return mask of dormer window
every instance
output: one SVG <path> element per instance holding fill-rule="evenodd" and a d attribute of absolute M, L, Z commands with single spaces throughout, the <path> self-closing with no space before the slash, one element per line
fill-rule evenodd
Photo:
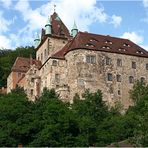
<path fill-rule="evenodd" d="M 88 41 L 93 42 L 99 42 L 95 39 L 92 38 Z"/>
<path fill-rule="evenodd" d="M 143 54 L 143 52 L 141 51 L 136 51 L 137 54 Z"/>
<path fill-rule="evenodd" d="M 91 47 L 95 47 L 93 44 L 89 43 L 88 43 L 84 46 L 89 47 L 90 46 Z"/>
<path fill-rule="evenodd" d="M 122 48 L 119 48 L 118 51 L 124 51 L 125 53 L 126 49 Z"/>
<path fill-rule="evenodd" d="M 109 49 L 111 48 L 108 46 L 104 46 L 101 48 L 106 49 L 104 48 Z"/>
<path fill-rule="evenodd" d="M 106 42 L 105 40 L 106 45 L 107 43 L 112 44 L 112 42 L 107 40 Z"/>
<path fill-rule="evenodd" d="M 130 45 L 126 43 L 124 43 L 123 46 L 126 47 L 130 47 Z"/>

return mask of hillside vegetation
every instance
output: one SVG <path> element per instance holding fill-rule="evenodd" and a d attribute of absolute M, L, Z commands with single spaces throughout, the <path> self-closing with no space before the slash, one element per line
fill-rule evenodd
<path fill-rule="evenodd" d="M 45 87 L 41 97 L 37 101 L 33 102 L 28 101 L 23 89 L 19 88 L 6 95 L 0 95 L 0 147 L 5 147 L 9 146 L 13 147 L 17 147 L 18 145 L 36 147 L 78 147 L 76 146 L 84 147 L 95 146 L 99 147 L 103 146 L 103 147 L 107 146 L 112 143 L 116 143 L 120 141 L 127 140 L 134 144 L 132 145 L 139 146 L 148 146 L 148 89 L 148 85 L 142 84 L 144 83 L 137 82 L 134 86 L 131 92 L 131 98 L 134 100 L 135 106 L 129 108 L 124 115 L 120 114 L 121 106 L 119 103 L 113 108 L 109 108 L 102 99 L 102 94 L 99 90 L 95 93 L 88 92 L 87 90 L 83 96 L 86 99 L 81 101 L 78 95 L 75 96 L 73 104 L 65 103 L 61 101 L 57 95 L 54 90 L 47 90 Z"/>
<path fill-rule="evenodd" d="M 32 55 L 32 57 L 35 58 L 35 51 L 34 47 L 30 47 L 28 46 L 26 47 L 19 47 L 14 50 L 0 50 L 0 88 L 2 87 L 6 87 L 7 82 L 7 78 L 10 73 L 11 69 L 11 67 L 12 67 L 14 63 L 16 58 L 19 56 L 24 57 L 28 57 L 29 59 L 31 53 Z"/>

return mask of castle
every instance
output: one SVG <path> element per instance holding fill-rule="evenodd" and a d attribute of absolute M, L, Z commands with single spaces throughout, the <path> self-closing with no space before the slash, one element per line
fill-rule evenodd
<path fill-rule="evenodd" d="M 11 72 L 7 79 L 7 93 L 8 93 L 17 86 L 23 87 L 27 94 L 29 99 L 33 101 L 40 96 L 45 86 L 49 89 L 54 88 L 59 95 L 63 101 L 68 101 L 72 103 L 74 96 L 77 92 L 80 96 L 86 89 L 90 89 L 91 92 L 95 92 L 99 89 L 102 90 L 103 96 L 104 101 L 113 106 L 115 102 L 120 101 L 126 108 L 133 103 L 130 99 L 129 92 L 132 88 L 135 80 L 139 80 L 148 83 L 148 52 L 131 41 L 130 40 L 114 37 L 107 35 L 100 35 L 84 32 L 79 32 L 75 23 L 70 33 L 56 12 L 54 12 L 48 20 L 45 26 L 45 29 L 42 29 L 41 36 L 40 38 L 37 34 L 35 40 L 36 59 L 28 58 L 17 57 L 17 58 L 11 70 Z"/>

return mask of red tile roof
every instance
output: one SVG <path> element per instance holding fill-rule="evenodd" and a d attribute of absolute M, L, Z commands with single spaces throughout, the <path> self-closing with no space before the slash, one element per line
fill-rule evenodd
<path fill-rule="evenodd" d="M 41 62 L 37 60 L 33 59 L 32 60 L 29 58 L 17 57 L 17 58 L 12 68 L 12 71 L 27 72 L 29 69 L 31 64 L 35 64 L 37 67 L 38 69 L 41 65 Z"/>
<path fill-rule="evenodd" d="M 69 31 L 65 25 L 59 17 L 57 13 L 55 12 L 51 15 L 51 19 L 52 31 L 52 35 L 53 35 L 63 36 L 70 37 L 70 35 Z"/>
<path fill-rule="evenodd" d="M 83 32 L 79 32 L 76 37 L 72 40 L 71 40 L 58 52 L 51 56 L 54 58 L 57 58 L 64 59 L 66 53 L 67 53 L 72 50 L 81 49 L 90 50 L 107 52 L 120 54 L 124 54 L 128 55 L 144 57 L 148 58 L 148 52 L 141 47 L 137 45 L 131 41 L 127 39 L 118 38 L 116 37 L 112 37 L 108 35 L 107 36 L 103 35 L 99 35 L 90 33 Z"/>

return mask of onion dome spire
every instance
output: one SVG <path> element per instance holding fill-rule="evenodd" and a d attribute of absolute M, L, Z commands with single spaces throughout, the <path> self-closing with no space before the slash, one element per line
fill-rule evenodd
<path fill-rule="evenodd" d="M 71 35 L 74 37 L 77 35 L 78 31 L 77 26 L 75 22 L 75 20 L 73 26 L 73 27 L 71 31 Z"/>
<path fill-rule="evenodd" d="M 47 22 L 45 26 L 45 34 L 47 35 L 51 34 L 51 28 L 52 24 L 51 26 L 51 21 L 49 17 L 48 16 Z"/>

